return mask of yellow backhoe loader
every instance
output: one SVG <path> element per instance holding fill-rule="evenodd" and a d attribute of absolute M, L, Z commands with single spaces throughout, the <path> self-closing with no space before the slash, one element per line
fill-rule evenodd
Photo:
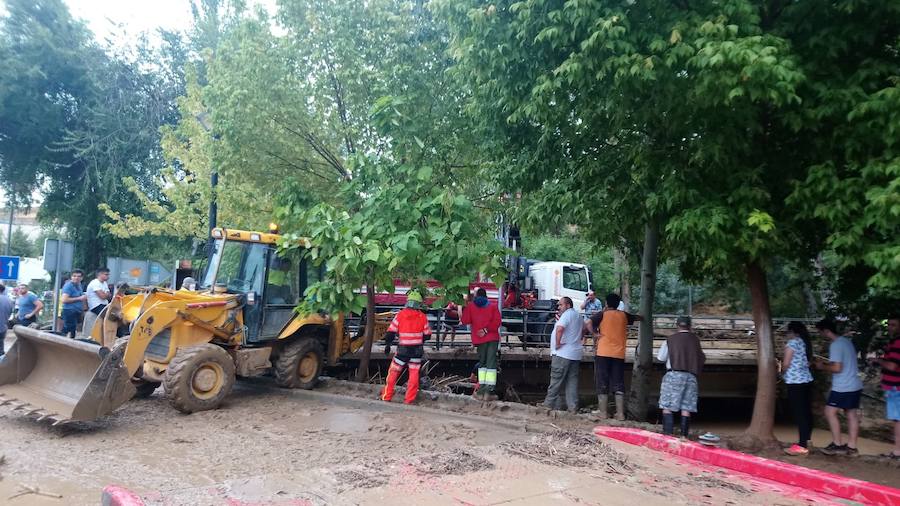
<path fill-rule="evenodd" d="M 110 413 L 133 396 L 149 396 L 161 383 L 172 406 L 186 413 L 216 408 L 229 393 L 237 376 L 250 377 L 273 371 L 276 384 L 290 388 L 313 388 L 325 364 L 334 365 L 345 354 L 358 350 L 363 339 L 347 331 L 343 316 L 333 319 L 323 314 L 299 315 L 294 310 L 307 286 L 319 279 L 321 272 L 279 257 L 276 250 L 277 234 L 218 228 L 212 230 L 212 248 L 205 273 L 198 284 L 198 291 L 140 288 L 136 294 L 124 295 L 121 288 L 99 316 L 88 340 L 81 341 L 22 326 L 13 327 L 17 340 L 0 364 L 0 404 L 60 423 L 92 420 Z M 384 335 L 389 317 L 380 315 L 376 329 L 376 340 Z"/>

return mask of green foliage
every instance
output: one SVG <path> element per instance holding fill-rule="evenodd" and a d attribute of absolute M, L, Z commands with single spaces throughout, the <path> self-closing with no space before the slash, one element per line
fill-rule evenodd
<path fill-rule="evenodd" d="M 12 256 L 29 257 L 34 257 L 42 255 L 43 239 L 40 239 L 40 244 L 36 241 L 32 241 L 24 231 L 19 227 L 14 227 L 12 233 L 10 244 L 10 249 L 8 254 Z M 7 229 L 5 225 L 0 228 L 3 232 L 0 235 L 0 251 L 6 256 Z"/>
<path fill-rule="evenodd" d="M 174 51 L 151 50 L 142 42 L 133 47 L 113 49 L 100 47 L 82 23 L 73 19 L 64 4 L 57 0 L 27 1 L 7 1 L 8 16 L 0 20 L 0 60 L 6 70 L 0 77 L 0 176 L 11 183 L 9 193 L 17 201 L 27 203 L 33 191 L 40 189 L 44 199 L 37 216 L 45 225 L 65 228 L 76 245 L 76 264 L 96 266 L 107 253 L 129 254 L 148 245 L 138 240 L 127 242 L 118 241 L 102 228 L 103 216 L 99 206 L 104 203 L 126 214 L 135 214 L 141 211 L 124 187 L 123 178 L 127 176 L 137 185 L 152 191 L 154 177 L 160 166 L 158 126 L 174 119 L 173 99 L 182 89 L 178 72 L 157 71 L 160 61 Z"/>
<path fill-rule="evenodd" d="M 466 196 L 435 184 L 431 181 L 429 168 L 411 166 L 360 156 L 353 159 L 353 170 L 360 175 L 341 189 L 339 199 L 343 205 L 320 204 L 298 214 L 294 212 L 291 199 L 287 197 L 277 216 L 287 232 L 280 244 L 282 252 L 299 254 L 316 266 L 326 266 L 325 277 L 307 289 L 300 311 L 360 312 L 366 305 L 366 296 L 356 294 L 361 287 L 372 284 L 382 290 L 392 291 L 395 277 L 418 285 L 432 278 L 443 284 L 437 295 L 443 300 L 461 301 L 474 274 L 478 272 L 498 279 L 503 277 L 502 257 L 504 252 L 498 242 L 484 240 L 490 233 L 482 214 Z"/>

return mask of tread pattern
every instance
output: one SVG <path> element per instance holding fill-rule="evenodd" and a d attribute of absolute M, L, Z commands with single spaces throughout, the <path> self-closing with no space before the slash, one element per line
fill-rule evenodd
<path fill-rule="evenodd" d="M 230 392 L 235 382 L 235 370 L 234 363 L 230 355 L 222 348 L 214 344 L 207 343 L 199 345 L 178 349 L 175 356 L 169 364 L 164 379 L 164 384 L 167 398 L 174 408 L 184 413 L 215 409 Z M 210 399 L 199 399 L 192 394 L 191 381 L 194 371 L 203 363 L 215 362 L 223 368 L 225 374 L 224 383 L 218 394 Z"/>
<path fill-rule="evenodd" d="M 286 388 L 313 389 L 317 383 L 324 366 L 324 358 L 321 346 L 314 337 L 303 337 L 289 343 L 284 347 L 275 363 L 275 380 L 277 385 Z M 312 381 L 304 382 L 300 379 L 298 369 L 301 358 L 311 352 L 316 353 L 318 360 L 317 373 Z"/>

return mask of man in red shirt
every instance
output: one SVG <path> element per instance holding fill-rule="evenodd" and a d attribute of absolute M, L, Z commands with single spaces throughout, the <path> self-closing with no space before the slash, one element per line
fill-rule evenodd
<path fill-rule="evenodd" d="M 478 376 L 479 388 L 476 395 L 487 401 L 497 400 L 495 392 L 497 377 L 497 358 L 500 338 L 499 329 L 501 322 L 500 312 L 497 306 L 489 301 L 484 288 L 478 288 L 475 297 L 464 307 L 461 319 L 462 324 L 470 325 L 472 343 L 477 347 L 479 362 Z"/>
<path fill-rule="evenodd" d="M 416 291 L 410 291 L 407 295 L 406 307 L 399 312 L 392 321 L 385 335 L 386 353 L 389 353 L 390 347 L 395 337 L 399 338 L 399 344 L 390 366 L 385 386 L 382 392 L 381 399 L 390 402 L 394 394 L 396 384 L 404 368 L 409 367 L 409 372 L 404 403 L 411 404 L 415 401 L 419 388 L 421 363 L 424 355 L 424 340 L 431 337 L 431 331 L 423 303 L 423 297 Z"/>
<path fill-rule="evenodd" d="M 872 364 L 882 367 L 882 380 L 881 384 L 884 394 L 886 405 L 886 415 L 888 419 L 894 422 L 894 446 L 893 451 L 882 455 L 893 459 L 900 459 L 900 315 L 894 315 L 888 319 L 887 326 L 888 335 L 891 339 L 882 357 L 873 359 Z"/>

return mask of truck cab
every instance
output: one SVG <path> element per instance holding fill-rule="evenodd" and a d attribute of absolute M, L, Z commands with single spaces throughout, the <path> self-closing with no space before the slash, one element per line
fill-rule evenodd
<path fill-rule="evenodd" d="M 528 267 L 528 279 L 531 289 L 537 290 L 539 300 L 557 300 L 567 296 L 573 301 L 573 308 L 580 308 L 586 297 L 586 293 L 592 289 L 592 279 L 589 267 L 583 264 L 553 261 L 531 263 Z"/>

